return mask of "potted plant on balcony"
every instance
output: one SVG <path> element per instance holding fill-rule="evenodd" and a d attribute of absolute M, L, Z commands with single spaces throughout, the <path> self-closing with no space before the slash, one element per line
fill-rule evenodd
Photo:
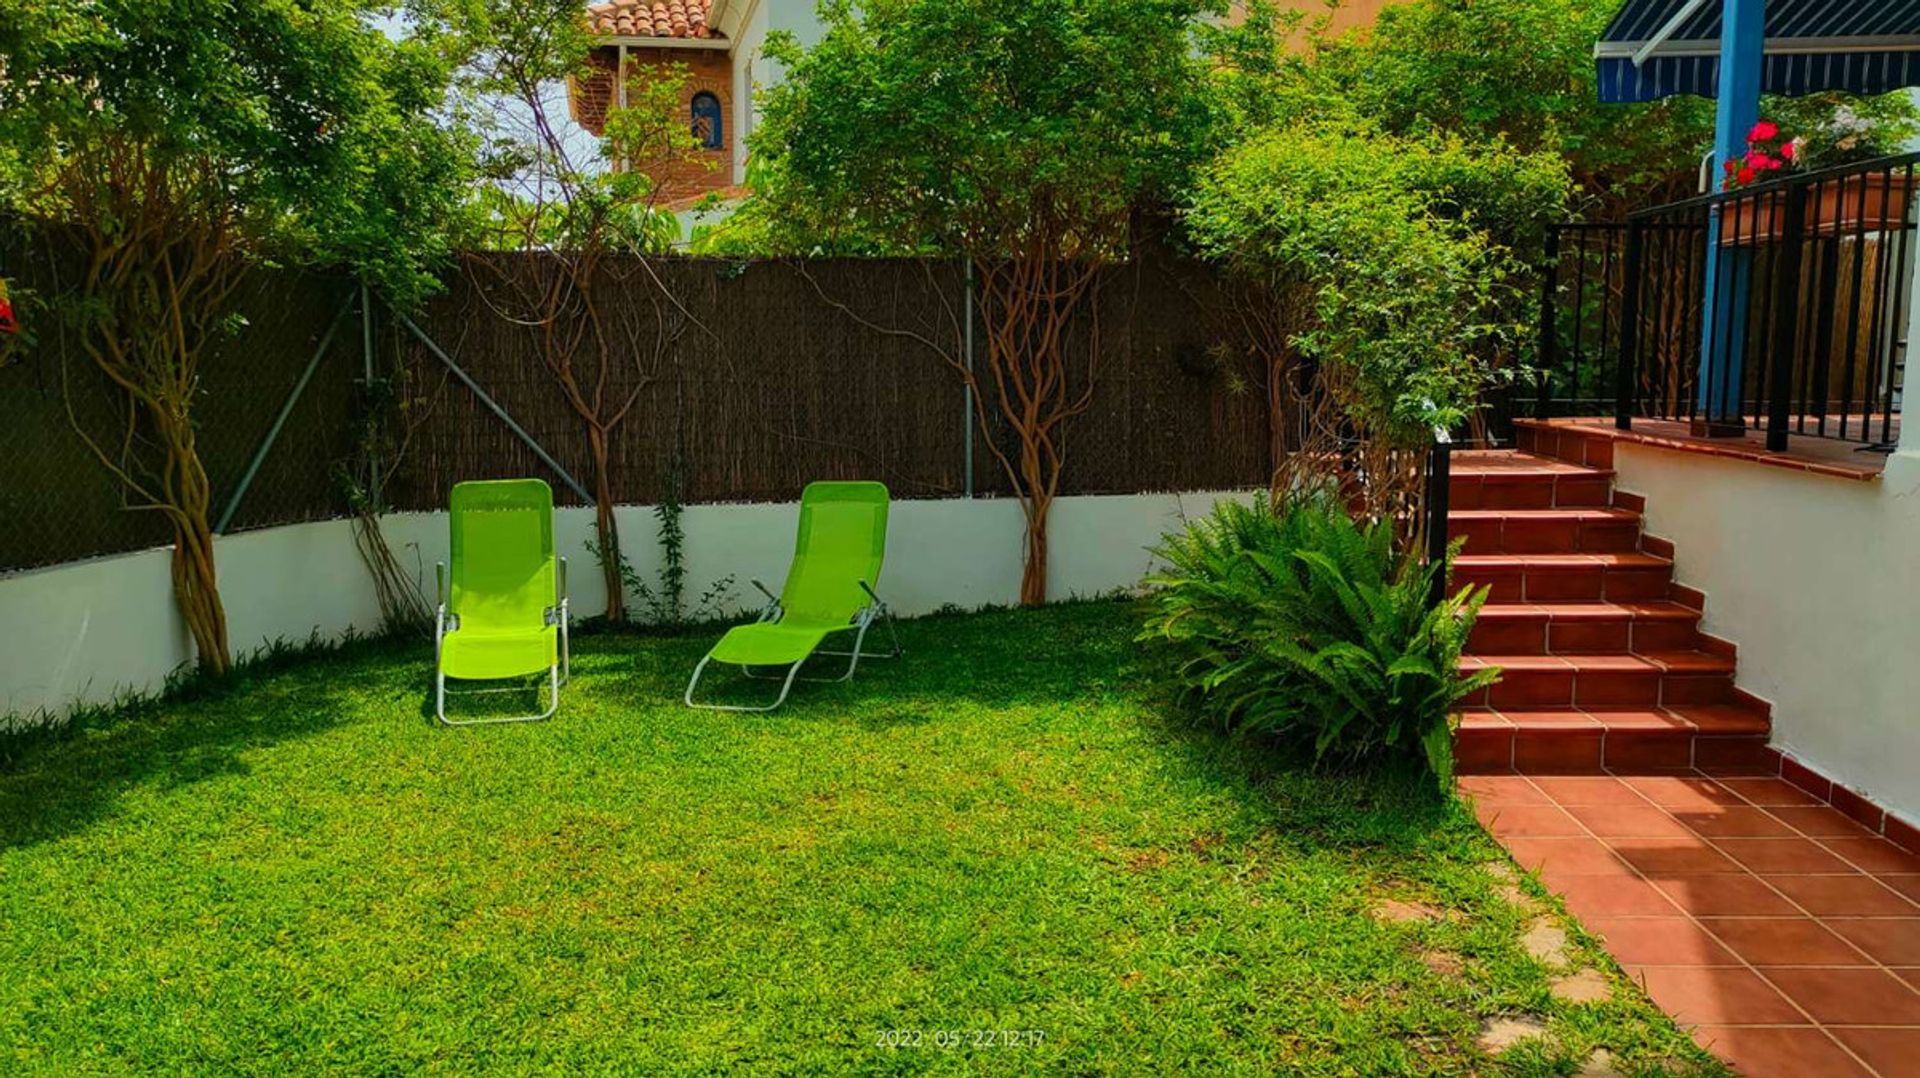
<path fill-rule="evenodd" d="M 1723 164 L 1723 189 L 1731 192 L 1787 177 L 1791 172 L 1833 168 L 1851 163 L 1870 161 L 1885 154 L 1873 124 L 1846 114 L 1806 135 L 1789 138 L 1774 121 L 1761 120 L 1748 133 L 1746 154 Z M 1906 226 L 1913 184 L 1912 168 L 1896 170 L 1867 170 L 1820 180 L 1809 187 L 1803 227 L 1805 235 L 1833 237 L 1899 230 Z M 1720 238 L 1723 245 L 1752 245 L 1775 241 L 1782 235 L 1786 203 L 1783 189 L 1730 199 L 1720 206 Z"/>

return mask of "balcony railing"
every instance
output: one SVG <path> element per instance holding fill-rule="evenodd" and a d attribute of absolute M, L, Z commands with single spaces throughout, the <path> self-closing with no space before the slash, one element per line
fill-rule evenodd
<path fill-rule="evenodd" d="M 1561 225 L 1550 234 L 1539 319 L 1538 364 L 1544 374 L 1532 399 L 1515 401 L 1519 413 L 1537 416 L 1612 415 L 1623 429 L 1641 417 L 1687 421 L 1703 433 L 1765 432 L 1769 449 L 1785 450 L 1789 434 L 1847 440 L 1880 450 L 1896 441 L 1903 382 L 1914 248 L 1914 179 L 1918 153 L 1809 173 L 1639 211 L 1621 223 Z"/>

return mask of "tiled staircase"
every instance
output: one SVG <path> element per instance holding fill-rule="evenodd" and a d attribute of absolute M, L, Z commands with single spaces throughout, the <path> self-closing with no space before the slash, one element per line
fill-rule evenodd
<path fill-rule="evenodd" d="M 1703 595 L 1673 581 L 1672 544 L 1643 534 L 1640 497 L 1613 490 L 1612 443 L 1558 435 L 1552 445 L 1540 444 L 1541 432 L 1522 431 L 1526 451 L 1464 451 L 1453 455 L 1449 531 L 1467 541 L 1455 568 L 1455 585 L 1487 585 L 1492 589 L 1469 641 L 1463 669 L 1498 666 L 1504 671 L 1501 681 L 1467 701 L 1455 744 L 1462 773 L 1647 773 L 1691 767 L 1737 766 L 1761 760 L 1769 728 L 1767 705 L 1734 687 L 1734 646 L 1699 630 Z"/>

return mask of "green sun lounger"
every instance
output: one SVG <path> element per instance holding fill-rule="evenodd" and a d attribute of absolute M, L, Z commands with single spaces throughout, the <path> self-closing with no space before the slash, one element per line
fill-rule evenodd
<path fill-rule="evenodd" d="M 875 593 L 885 551 L 889 498 L 886 486 L 876 482 L 814 482 L 803 491 L 794 557 L 781 593 L 777 597 L 758 580 L 752 581 L 770 601 L 756 622 L 732 628 L 696 667 L 683 698 L 689 707 L 735 711 L 770 711 L 784 703 L 795 681 L 842 681 L 852 678 L 860 658 L 898 657 L 900 650 L 890 613 Z M 693 695 L 706 668 L 714 661 L 739 666 L 750 677 L 784 680 L 778 697 L 770 705 L 748 706 L 697 703 Z M 846 671 L 834 677 L 799 678 L 801 667 L 814 655 L 848 657 Z M 862 652 L 865 636 L 875 621 L 885 619 L 892 647 L 887 652 Z M 833 633 L 854 633 L 850 651 L 820 650 L 820 645 Z"/>
<path fill-rule="evenodd" d="M 451 577 L 444 562 L 437 565 L 435 715 L 443 725 L 465 725 L 546 720 L 555 713 L 569 665 L 566 560 L 555 556 L 552 495 L 547 484 L 537 479 L 462 482 L 454 486 L 450 501 Z M 446 717 L 447 695 L 525 691 L 525 685 L 449 691 L 446 682 L 523 679 L 544 673 L 548 699 L 540 713 L 459 720 Z"/>

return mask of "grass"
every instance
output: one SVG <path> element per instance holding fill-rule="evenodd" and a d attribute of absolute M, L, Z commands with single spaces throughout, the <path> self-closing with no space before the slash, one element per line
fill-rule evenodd
<path fill-rule="evenodd" d="M 1096 603 L 904 622 L 905 659 L 871 666 L 854 684 L 804 687 L 782 712 L 744 717 L 683 709 L 677 695 L 712 635 L 583 637 L 560 717 L 542 725 L 443 731 L 427 720 L 425 646 L 374 642 L 244 676 L 226 688 L 142 707 L 26 753 L 0 780 L 0 1065 L 11 1074 L 134 1071 L 780 1073 L 1569 1073 L 1599 1045 L 1628 1073 L 1687 1073 L 1713 1065 L 1582 939 L 1576 949 L 1616 979 L 1612 1002 L 1574 1006 L 1549 996 L 1549 973 L 1518 946 L 1528 915 L 1499 895 L 1501 854 L 1466 813 L 1417 777 L 1321 775 L 1169 723 L 1134 667 L 1131 607 Z M 1543 1016 L 1549 1033 L 1492 1061 L 1474 1045 L 1484 1017 L 1521 1013 Z M 1370 913 L 1386 897 L 1428 903 L 1450 913 L 1439 920 L 1385 924 Z"/>

